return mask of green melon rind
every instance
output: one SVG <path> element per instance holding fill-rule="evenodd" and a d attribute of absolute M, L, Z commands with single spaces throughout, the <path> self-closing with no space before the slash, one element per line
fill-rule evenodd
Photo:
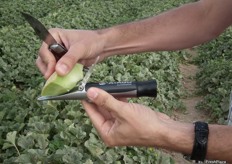
<path fill-rule="evenodd" d="M 42 90 L 41 95 L 44 96 L 56 96 L 68 92 L 76 86 L 77 82 L 83 79 L 83 65 L 79 64 L 76 64 L 72 70 L 65 76 L 58 76 L 56 72 L 54 72 L 46 82 Z"/>

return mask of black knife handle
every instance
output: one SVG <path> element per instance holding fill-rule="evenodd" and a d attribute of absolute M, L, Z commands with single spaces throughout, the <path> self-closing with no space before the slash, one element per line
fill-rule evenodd
<path fill-rule="evenodd" d="M 63 46 L 62 45 L 57 43 L 58 44 L 53 44 L 49 46 L 49 49 L 53 54 L 57 62 L 65 53 L 67 53 L 68 50 Z"/>
<path fill-rule="evenodd" d="M 135 97 L 152 97 L 156 98 L 157 94 L 157 84 L 156 80 L 150 80 L 150 81 L 132 82 L 118 82 L 100 83 L 87 83 L 85 87 L 86 91 L 90 88 L 93 87 L 99 88 L 104 90 L 115 97 L 128 97 L 126 98 Z"/>

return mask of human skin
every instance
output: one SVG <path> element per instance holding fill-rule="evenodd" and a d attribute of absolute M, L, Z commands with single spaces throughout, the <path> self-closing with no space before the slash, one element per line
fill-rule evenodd
<path fill-rule="evenodd" d="M 83 101 L 83 105 L 95 128 L 97 129 L 98 133 L 106 145 L 110 147 L 117 146 L 136 146 L 157 147 L 183 153 L 183 154 L 190 155 L 192 151 L 194 139 L 194 124 L 175 121 L 171 119 L 166 115 L 162 113 L 156 112 L 149 108 L 140 104 L 130 103 L 118 100 L 107 93 L 97 88 L 91 88 L 87 91 L 87 95 L 91 102 Z M 232 158 L 231 154 L 232 148 L 232 143 L 231 139 L 232 133 L 232 127 L 224 125 L 215 125 L 211 124 L 209 127 L 209 133 L 206 159 L 217 160 L 221 160 L 229 162 L 232 162 Z"/>
<path fill-rule="evenodd" d="M 57 41 L 65 46 L 69 50 L 57 63 L 54 57 L 48 49 L 45 43 L 42 44 L 36 64 L 46 79 L 55 71 L 62 76 L 68 73 L 77 61 L 88 66 L 94 61 L 97 56 L 100 56 L 100 61 L 107 57 L 114 55 L 119 55 L 143 52 L 169 50 L 178 50 L 192 47 L 209 41 L 215 38 L 232 24 L 232 0 L 202 0 L 197 2 L 184 5 L 178 8 L 173 9 L 153 17 L 104 29 L 94 30 L 79 30 L 51 29 L 50 31 Z M 90 88 L 87 93 L 92 102 L 91 104 L 83 100 L 83 105 L 93 124 L 104 142 L 109 146 L 151 146 L 160 147 L 186 154 L 191 154 L 193 146 L 194 136 L 194 125 L 192 124 L 175 121 L 171 119 L 166 115 L 161 113 L 155 112 L 149 108 L 138 104 L 128 103 L 121 100 L 117 100 L 107 93 L 96 88 Z M 231 138 L 232 134 L 232 128 L 228 126 L 218 125 L 209 125 L 209 136 L 207 154 L 207 159 L 212 159 L 225 160 L 232 163 L 232 142 Z"/>
<path fill-rule="evenodd" d="M 55 59 L 52 53 L 48 49 L 48 47 L 44 41 L 39 51 L 39 56 L 36 62 L 36 64 L 46 79 L 55 71 L 62 76 L 68 73 L 77 62 L 89 65 L 94 61 L 97 56 L 100 56 L 100 61 L 107 57 L 114 55 L 127 54 L 143 52 L 169 50 L 178 50 L 192 47 L 211 40 L 215 38 L 229 26 L 232 22 L 231 0 L 203 0 L 198 2 L 187 4 L 150 18 L 134 22 L 124 24 L 104 29 L 94 30 L 78 30 L 56 29 L 51 29 L 50 31 L 56 40 L 67 48 L 68 52 L 56 63 Z"/>

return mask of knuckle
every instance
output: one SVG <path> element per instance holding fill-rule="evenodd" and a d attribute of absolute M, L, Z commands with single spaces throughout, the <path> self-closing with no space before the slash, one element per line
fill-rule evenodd
<path fill-rule="evenodd" d="M 114 141 L 109 139 L 105 140 L 104 139 L 104 144 L 108 147 L 112 147 L 116 146 Z"/>
<path fill-rule="evenodd" d="M 60 35 L 62 30 L 61 28 L 52 28 L 48 30 L 49 32 L 50 33 L 51 33 L 54 38 L 55 38 L 57 42 L 59 42 L 61 38 L 60 39 Z"/>
<path fill-rule="evenodd" d="M 44 65 L 48 65 L 45 63 L 44 62 L 40 57 L 38 57 L 35 62 L 36 66 L 39 67 Z"/>
<path fill-rule="evenodd" d="M 40 57 L 39 59 L 38 57 L 35 62 L 36 66 L 38 67 L 40 65 L 41 61 Z"/>
<path fill-rule="evenodd" d="M 54 33 L 53 34 L 58 32 L 59 30 L 60 32 L 60 28 L 51 28 L 48 30 L 50 33 Z"/>
<path fill-rule="evenodd" d="M 41 46 L 39 49 L 38 53 L 40 56 L 43 55 L 43 50 L 44 52 L 45 46 L 43 42 Z M 47 47 L 46 48 L 47 50 Z"/>
<path fill-rule="evenodd" d="M 73 55 L 69 55 L 65 56 L 65 61 L 63 61 L 69 65 L 75 65 L 76 61 L 76 57 Z"/>
<path fill-rule="evenodd" d="M 90 48 L 86 46 L 88 45 L 87 44 L 83 42 L 79 42 L 78 44 L 78 48 L 82 53 L 84 58 L 85 58 L 87 54 L 87 57 L 90 53 L 89 52 Z"/>
<path fill-rule="evenodd" d="M 37 57 L 35 62 L 37 63 L 41 61 L 41 58 L 39 56 Z"/>

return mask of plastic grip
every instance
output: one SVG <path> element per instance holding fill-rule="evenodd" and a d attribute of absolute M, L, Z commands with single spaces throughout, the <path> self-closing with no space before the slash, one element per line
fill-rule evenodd
<path fill-rule="evenodd" d="M 139 82 L 135 83 L 137 84 L 137 97 L 144 97 L 142 96 L 151 97 L 157 97 L 157 82 L 155 80 L 151 80 L 149 81 Z"/>
<path fill-rule="evenodd" d="M 149 80 L 151 81 L 129 82 L 118 82 L 100 83 L 87 83 L 85 87 L 86 91 L 91 87 L 94 87 L 99 88 L 104 90 L 115 97 L 156 97 L 157 95 L 157 85 L 156 80 Z"/>
<path fill-rule="evenodd" d="M 63 46 L 59 44 L 53 44 L 49 46 L 49 49 L 53 54 L 57 62 L 65 53 L 67 53 L 68 50 Z"/>

